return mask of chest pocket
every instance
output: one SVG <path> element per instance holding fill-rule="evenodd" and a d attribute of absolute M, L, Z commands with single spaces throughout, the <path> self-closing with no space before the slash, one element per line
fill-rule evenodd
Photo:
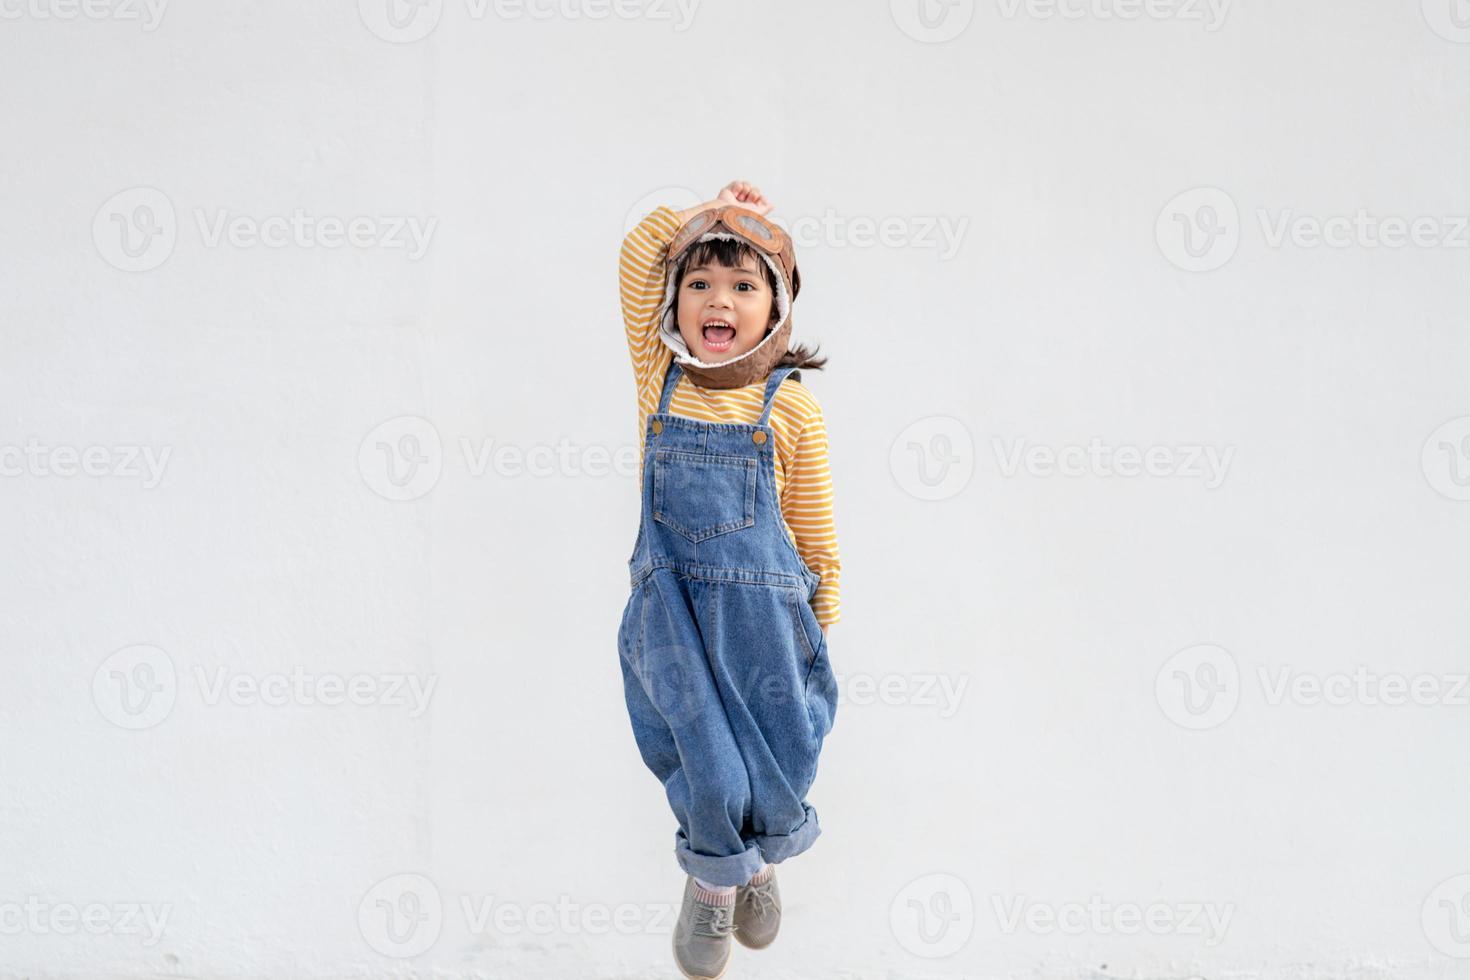
<path fill-rule="evenodd" d="M 756 458 L 658 450 L 655 455 L 653 497 L 654 519 L 693 542 L 754 525 L 757 471 Z"/>

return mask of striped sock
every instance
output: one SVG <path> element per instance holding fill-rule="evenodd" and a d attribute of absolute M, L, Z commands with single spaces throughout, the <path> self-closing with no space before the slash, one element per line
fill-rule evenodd
<path fill-rule="evenodd" d="M 747 886 L 752 886 L 761 885 L 770 880 L 774 873 L 774 866 L 768 863 L 747 882 Z"/>
<path fill-rule="evenodd" d="M 736 886 L 721 886 L 708 883 L 695 876 L 695 896 L 698 901 L 708 904 L 717 905 L 733 905 L 736 891 Z"/>

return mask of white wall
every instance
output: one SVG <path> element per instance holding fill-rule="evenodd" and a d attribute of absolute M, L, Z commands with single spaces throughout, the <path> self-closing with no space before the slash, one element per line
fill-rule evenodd
<path fill-rule="evenodd" d="M 379 2 L 174 4 L 154 13 L 108 0 L 69 20 L 65 0 L 3 0 L 0 478 L 0 977 L 668 977 L 668 907 L 680 894 L 671 815 L 628 730 L 614 643 L 637 514 L 636 477 L 581 469 L 636 444 L 635 408 L 614 290 L 621 232 L 652 204 L 751 178 L 800 237 L 799 334 L 831 354 L 830 370 L 807 376 L 830 422 L 846 610 L 830 641 L 844 696 L 812 796 L 826 834 L 782 872 L 787 920 L 776 948 L 738 954 L 731 977 L 1450 978 L 1470 972 L 1465 560 L 1470 540 L 1469 236 L 1470 40 L 1447 0 L 1424 3 L 1068 0 L 1053 17 L 1039 0 L 928 1 L 867 4 L 620 0 L 629 17 L 435 0 L 394 29 Z M 313 230 L 276 247 L 209 236 L 221 216 L 250 225 L 297 210 L 315 219 L 365 219 L 369 245 L 329 248 Z M 1153 475 L 1048 471 L 1041 454 L 1156 447 Z M 565 456 L 540 477 L 474 461 L 499 446 Z M 320 705 L 323 675 L 363 684 L 361 704 Z M 395 489 L 378 442 L 425 460 Z M 419 927 L 390 933 L 385 908 L 418 899 Z M 394 218 L 427 234 L 421 256 L 395 246 Z M 1311 244 L 1311 226 L 1342 215 L 1340 248 Z M 1374 246 L 1418 217 L 1420 245 Z M 250 689 L 311 674 L 266 703 Z M 886 246 L 863 236 L 888 218 Z"/>

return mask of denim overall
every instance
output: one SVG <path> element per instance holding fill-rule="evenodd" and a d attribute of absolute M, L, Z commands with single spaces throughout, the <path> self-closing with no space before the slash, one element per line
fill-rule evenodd
<path fill-rule="evenodd" d="M 776 391 L 794 368 L 778 368 L 769 375 L 757 424 L 704 422 L 669 414 L 669 403 L 682 368 L 671 362 L 656 413 L 649 416 L 644 445 L 640 527 L 630 563 L 631 593 L 617 636 L 625 695 L 636 742 L 645 763 L 661 782 L 679 825 L 675 835 L 675 856 L 684 871 L 717 885 L 744 885 L 765 862 L 778 863 L 808 849 L 820 833 L 817 813 L 804 799 L 816 775 L 819 751 L 835 717 L 836 689 L 823 634 L 810 603 L 820 580 L 801 559 L 784 527 L 775 484 L 775 434 L 768 421 Z"/>

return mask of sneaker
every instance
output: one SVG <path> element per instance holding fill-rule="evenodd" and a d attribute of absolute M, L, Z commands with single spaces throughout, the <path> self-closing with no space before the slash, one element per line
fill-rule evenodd
<path fill-rule="evenodd" d="M 686 882 L 680 914 L 673 931 L 673 949 L 676 962 L 684 976 L 693 980 L 718 980 L 723 977 L 730 960 L 735 904 L 714 904 L 701 900 L 696 893 L 696 883 L 690 875 Z"/>
<path fill-rule="evenodd" d="M 748 948 L 762 949 L 770 945 L 776 937 L 781 922 L 781 900 L 774 869 L 771 865 L 767 879 L 762 883 L 737 887 L 734 917 L 736 928 L 735 938 Z"/>

